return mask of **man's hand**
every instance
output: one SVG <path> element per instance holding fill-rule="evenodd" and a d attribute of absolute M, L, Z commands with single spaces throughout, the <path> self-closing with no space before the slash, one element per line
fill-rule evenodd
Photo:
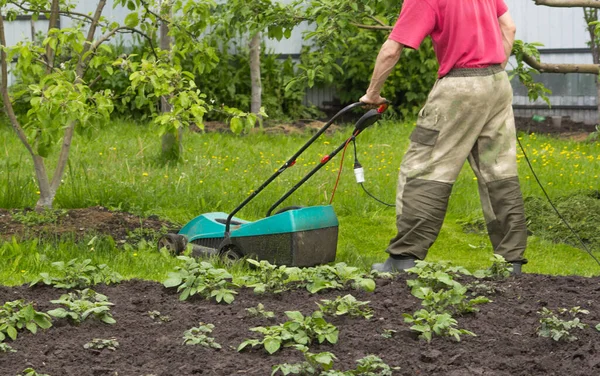
<path fill-rule="evenodd" d="M 387 103 L 387 100 L 379 95 L 380 94 L 374 94 L 368 93 L 361 97 L 359 101 L 362 103 L 373 105 L 378 105 L 382 104 Z"/>

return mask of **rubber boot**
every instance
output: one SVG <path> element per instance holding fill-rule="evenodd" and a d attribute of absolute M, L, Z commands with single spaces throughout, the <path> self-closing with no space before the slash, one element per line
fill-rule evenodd
<path fill-rule="evenodd" d="M 515 262 L 511 263 L 513 270 L 510 275 L 517 276 L 522 274 L 522 263 L 518 262 Z"/>
<path fill-rule="evenodd" d="M 372 265 L 372 271 L 383 272 L 389 272 L 387 273 L 396 272 L 400 272 L 411 268 L 415 266 L 415 259 L 408 257 L 398 258 L 396 259 L 391 256 L 383 263 L 377 263 Z"/>

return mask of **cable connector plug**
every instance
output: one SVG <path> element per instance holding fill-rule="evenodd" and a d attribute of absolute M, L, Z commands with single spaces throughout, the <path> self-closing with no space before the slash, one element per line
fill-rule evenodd
<path fill-rule="evenodd" d="M 357 183 L 364 183 L 365 181 L 364 174 L 364 170 L 360 163 L 357 161 L 355 161 L 354 166 L 354 172 Z"/>

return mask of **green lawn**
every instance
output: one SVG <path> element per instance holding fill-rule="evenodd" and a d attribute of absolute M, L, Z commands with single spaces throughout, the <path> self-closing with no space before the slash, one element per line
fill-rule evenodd
<path fill-rule="evenodd" d="M 218 133 L 185 133 L 185 160 L 177 165 L 163 165 L 156 159 L 161 140 L 149 127 L 116 120 L 90 137 L 76 136 L 72 150 L 71 160 L 55 202 L 55 208 L 75 208 L 99 205 L 144 216 L 154 215 L 181 224 L 204 212 L 220 211 L 229 212 L 303 144 L 311 135 L 275 135 L 258 132 L 243 136 Z M 106 262 L 128 278 L 162 279 L 176 262 L 154 251 L 153 247 L 141 245 L 129 250 L 118 250 L 108 239 L 100 239 L 97 244 L 64 242 L 60 244 L 8 243 L 0 245 L 0 258 L 7 261 L 0 264 L 0 284 L 22 283 L 48 267 L 50 262 L 78 257 L 90 257 L 96 262 Z M 343 173 L 333 204 L 340 221 L 338 260 L 366 268 L 372 263 L 386 258 L 384 251 L 389 240 L 395 233 L 395 212 L 367 197 L 355 182 L 352 171 L 352 151 L 350 146 L 345 160 Z M 542 182 L 553 198 L 587 189 L 599 190 L 600 160 L 600 145 L 563 140 L 536 135 L 519 135 L 521 140 Z M 461 224 L 482 218 L 474 175 L 466 165 L 455 185 L 446 220 L 439 238 L 428 256 L 429 260 L 449 260 L 473 270 L 489 265 L 492 252 L 486 235 L 463 232 Z M 366 188 L 385 201 L 393 203 L 398 169 L 414 124 L 383 122 L 365 131 L 357 140 L 359 160 L 365 169 Z M 34 206 L 38 193 L 32 173 L 32 163 L 10 127 L 1 125 L 0 139 L 5 151 L 0 157 L 0 208 L 19 208 Z M 531 236 L 526 256 L 531 262 L 524 267 L 525 272 L 563 275 L 574 274 L 586 276 L 600 275 L 600 267 L 583 250 L 562 244 L 557 244 Z M 302 155 L 295 166 L 287 171 L 237 215 L 248 220 L 260 219 L 272 203 L 321 159 L 349 135 L 350 129 L 346 128 L 332 136 L 324 136 Z M 282 205 L 320 205 L 329 202 L 341 160 L 338 156 Z M 524 160 L 519 157 L 519 170 L 524 196 L 543 196 Z"/>

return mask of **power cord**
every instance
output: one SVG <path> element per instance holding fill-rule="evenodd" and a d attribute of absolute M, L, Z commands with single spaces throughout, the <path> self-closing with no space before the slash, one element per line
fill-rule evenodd
<path fill-rule="evenodd" d="M 386 206 L 391 207 L 395 207 L 395 204 L 390 204 L 383 201 L 376 197 L 367 190 L 364 186 L 364 170 L 362 166 L 358 161 L 357 152 L 356 140 L 353 138 L 354 156 L 354 171 L 356 180 L 360 185 L 366 194 L 378 202 Z"/>
<path fill-rule="evenodd" d="M 532 165 L 519 139 L 517 137 L 517 141 L 523 153 L 525 159 L 535 179 L 551 206 L 554 210 L 558 216 L 566 226 L 575 236 L 578 240 L 586 252 L 600 265 L 600 261 L 593 254 L 577 233 L 562 215 L 558 210 L 550 198 L 543 186 L 534 170 Z"/>

